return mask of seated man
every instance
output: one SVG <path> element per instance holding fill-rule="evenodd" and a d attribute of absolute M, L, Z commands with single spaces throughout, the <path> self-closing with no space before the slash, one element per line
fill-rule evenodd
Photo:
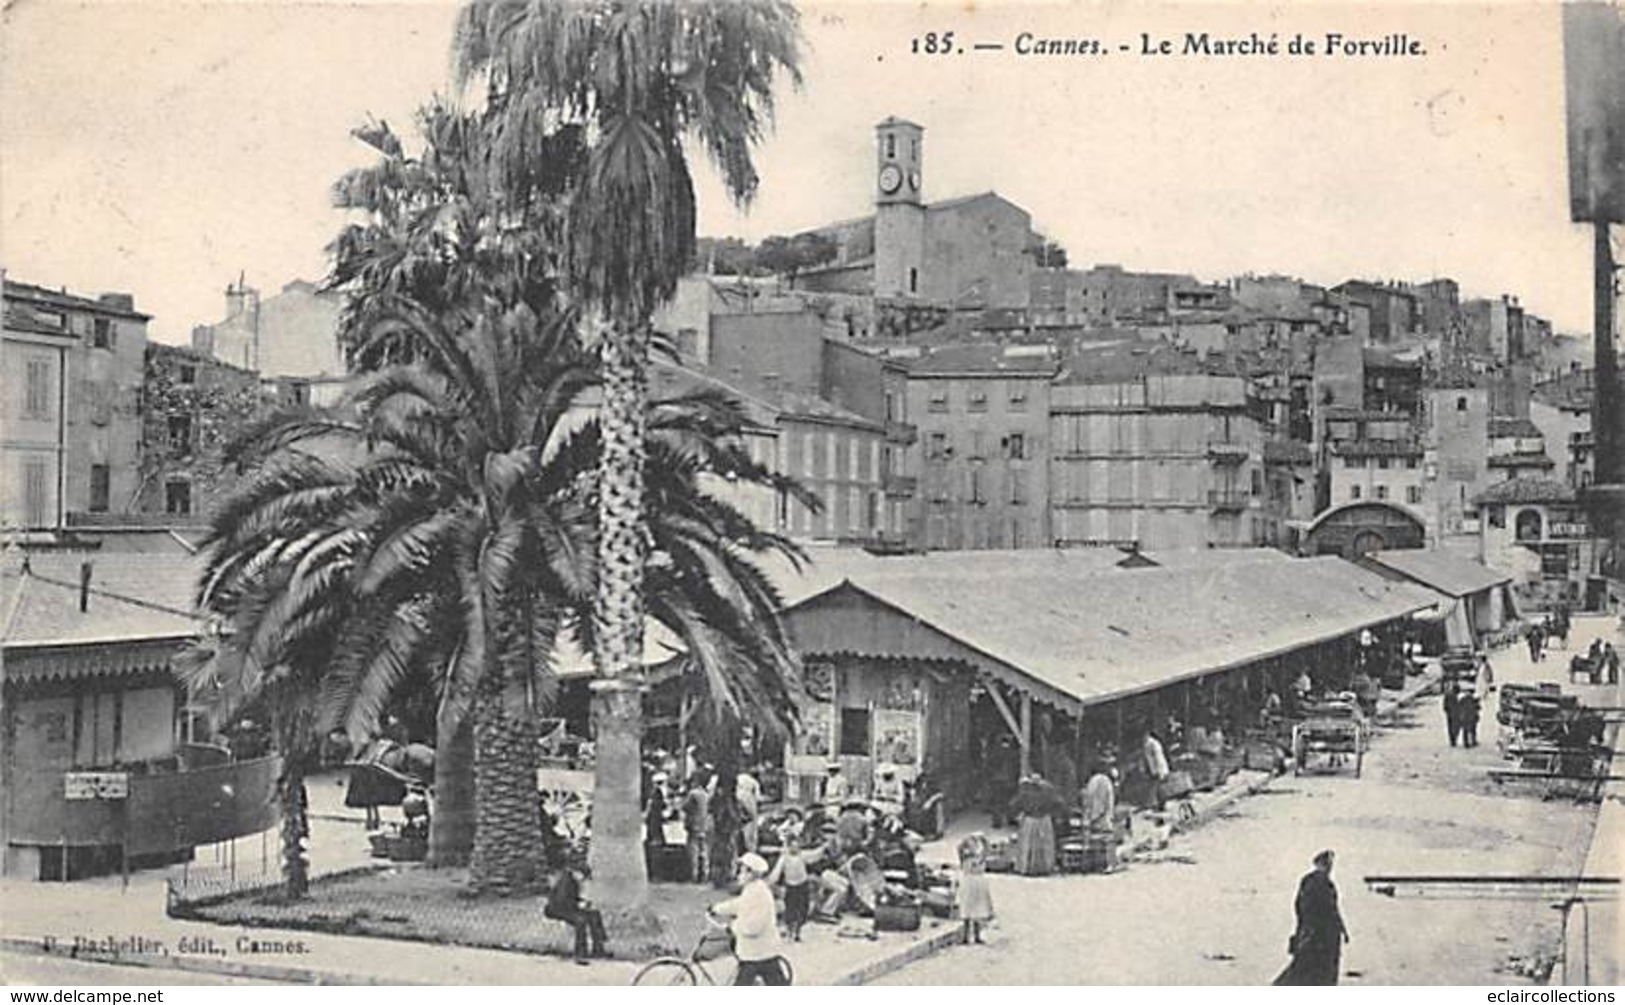
<path fill-rule="evenodd" d="M 569 924 L 574 932 L 574 959 L 578 965 L 587 965 L 588 956 L 607 957 L 606 936 L 601 913 L 592 907 L 581 897 L 581 878 L 574 866 L 566 866 L 554 881 L 544 912 L 545 916 Z"/>

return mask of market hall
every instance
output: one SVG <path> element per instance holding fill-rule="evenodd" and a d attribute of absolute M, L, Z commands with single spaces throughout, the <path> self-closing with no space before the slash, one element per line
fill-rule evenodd
<path fill-rule="evenodd" d="M 1132 562 L 1107 561 L 1098 550 L 965 553 L 948 563 L 931 554 L 880 558 L 816 555 L 799 581 L 788 586 L 786 619 L 804 660 L 810 702 L 785 760 L 788 799 L 813 803 L 826 771 L 839 770 L 855 794 L 865 794 L 886 771 L 943 792 L 950 812 L 982 805 L 998 817 L 1020 778 L 1037 771 L 1071 798 L 1100 761 L 1134 750 L 1148 731 L 1156 733 L 1182 768 L 1202 780 L 1241 766 L 1241 742 L 1266 707 L 1306 681 L 1320 692 L 1347 690 L 1364 646 L 1393 644 L 1410 629 L 1409 616 L 1436 608 L 1440 595 L 1413 583 L 1391 580 L 1337 557 L 1292 558 L 1261 549 L 1143 556 Z M 1137 802 L 1147 788 L 1138 757 L 1123 756 L 1123 795 Z"/>

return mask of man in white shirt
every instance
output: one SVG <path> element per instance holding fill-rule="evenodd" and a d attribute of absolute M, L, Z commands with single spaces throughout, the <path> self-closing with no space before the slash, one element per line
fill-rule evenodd
<path fill-rule="evenodd" d="M 1161 812 L 1166 804 L 1163 792 L 1165 780 L 1170 773 L 1170 768 L 1162 744 L 1153 733 L 1147 732 L 1143 748 L 1146 770 L 1151 782 L 1151 791 L 1152 805 L 1157 812 Z"/>
<path fill-rule="evenodd" d="M 742 885 L 740 896 L 713 906 L 710 911 L 717 916 L 733 918 L 729 927 L 735 939 L 735 953 L 740 966 L 734 982 L 736 986 L 762 984 L 773 986 L 787 986 L 773 894 L 765 880 L 769 870 L 766 860 L 754 853 L 747 853 L 739 859 L 739 874 Z"/>

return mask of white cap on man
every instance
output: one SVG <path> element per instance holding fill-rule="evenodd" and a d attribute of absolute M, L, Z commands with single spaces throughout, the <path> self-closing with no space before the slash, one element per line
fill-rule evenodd
<path fill-rule="evenodd" d="M 769 871 L 769 865 L 763 857 L 755 853 L 746 853 L 738 859 L 741 866 L 756 876 L 765 876 Z"/>

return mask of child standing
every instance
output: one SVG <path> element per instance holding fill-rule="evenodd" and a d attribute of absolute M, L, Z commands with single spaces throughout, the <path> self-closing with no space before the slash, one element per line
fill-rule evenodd
<path fill-rule="evenodd" d="M 993 918 L 993 905 L 985 867 L 988 850 L 987 839 L 980 833 L 975 833 L 962 840 L 958 847 L 961 875 L 959 889 L 959 911 L 963 924 L 962 942 L 966 944 L 982 942 L 981 927 Z"/>
<path fill-rule="evenodd" d="M 810 878 L 804 850 L 801 846 L 802 828 L 793 822 L 786 825 L 781 831 L 782 852 L 767 879 L 770 887 L 782 882 L 784 886 L 784 919 L 788 936 L 793 941 L 801 942 L 801 931 L 808 918 L 810 903 Z"/>

